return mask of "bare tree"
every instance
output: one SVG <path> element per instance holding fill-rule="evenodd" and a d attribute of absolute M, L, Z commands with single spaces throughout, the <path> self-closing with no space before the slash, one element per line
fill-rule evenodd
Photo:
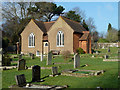
<path fill-rule="evenodd" d="M 86 22 L 87 24 L 90 32 L 92 32 L 96 30 L 96 27 L 94 23 L 94 19 L 90 17 L 86 20 Z"/>
<path fill-rule="evenodd" d="M 78 7 L 73 8 L 73 10 L 76 11 L 76 14 L 79 14 L 82 18 L 83 19 L 85 20 L 86 19 L 86 15 L 84 10 L 83 10 Z"/>

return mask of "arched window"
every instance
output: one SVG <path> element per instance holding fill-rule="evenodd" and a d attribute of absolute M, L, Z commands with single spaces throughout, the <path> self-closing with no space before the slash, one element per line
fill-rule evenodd
<path fill-rule="evenodd" d="M 35 36 L 32 32 L 29 36 L 28 41 L 29 41 L 28 45 L 29 44 L 28 46 L 30 47 L 34 47 L 35 45 Z"/>
<path fill-rule="evenodd" d="M 61 31 L 60 30 L 57 34 L 57 46 L 59 47 L 60 46 L 64 46 L 64 33 Z"/>

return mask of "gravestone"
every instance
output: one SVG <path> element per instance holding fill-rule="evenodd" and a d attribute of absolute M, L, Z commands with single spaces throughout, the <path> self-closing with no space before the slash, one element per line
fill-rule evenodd
<path fill-rule="evenodd" d="M 108 59 L 108 55 L 104 55 L 104 58 L 107 59 Z"/>
<path fill-rule="evenodd" d="M 18 70 L 25 70 L 25 69 L 26 65 L 25 67 L 26 61 L 23 59 L 22 59 L 18 61 Z"/>
<path fill-rule="evenodd" d="M 43 54 L 41 52 L 41 61 L 43 61 Z"/>
<path fill-rule="evenodd" d="M 32 81 L 35 82 L 40 81 L 40 77 L 41 67 L 37 65 L 36 65 L 32 67 Z"/>
<path fill-rule="evenodd" d="M 20 54 L 19 57 L 19 59 L 22 59 L 22 54 Z"/>
<path fill-rule="evenodd" d="M 98 51 L 96 51 L 96 54 L 98 54 Z"/>
<path fill-rule="evenodd" d="M 17 75 L 15 76 L 16 84 L 20 87 L 22 87 L 26 85 L 26 81 L 25 76 L 24 74 L 20 74 L 22 75 Z"/>
<path fill-rule="evenodd" d="M 54 75 L 58 75 L 58 71 L 57 67 L 52 67 L 52 74 Z"/>
<path fill-rule="evenodd" d="M 110 52 L 110 48 L 108 48 L 108 52 Z"/>
<path fill-rule="evenodd" d="M 47 56 L 47 65 L 52 65 L 52 52 L 49 52 Z"/>
<path fill-rule="evenodd" d="M 77 52 L 74 56 L 74 68 L 79 68 L 80 66 L 80 57 L 78 53 Z"/>
<path fill-rule="evenodd" d="M 31 59 L 34 59 L 34 54 L 31 54 Z"/>
<path fill-rule="evenodd" d="M 93 54 L 92 57 L 95 57 Z"/>

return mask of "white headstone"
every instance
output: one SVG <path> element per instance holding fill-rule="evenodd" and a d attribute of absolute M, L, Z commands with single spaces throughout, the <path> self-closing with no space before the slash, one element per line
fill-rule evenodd
<path fill-rule="evenodd" d="M 43 54 L 41 52 L 41 61 L 43 61 Z"/>
<path fill-rule="evenodd" d="M 80 66 L 80 56 L 77 52 L 74 56 L 74 68 L 79 68 Z"/>

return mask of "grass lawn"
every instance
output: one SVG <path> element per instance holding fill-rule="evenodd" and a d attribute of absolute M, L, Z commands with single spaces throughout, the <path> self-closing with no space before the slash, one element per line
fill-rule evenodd
<path fill-rule="evenodd" d="M 61 75 L 57 77 L 48 77 L 44 79 L 46 81 L 42 82 L 35 82 L 35 84 L 39 84 L 54 85 L 66 85 L 71 86 L 68 88 L 95 88 L 99 86 L 103 88 L 118 88 L 118 62 L 105 62 L 104 63 L 103 58 L 95 57 L 97 58 L 91 58 L 92 55 L 90 54 L 83 54 L 80 56 L 87 56 L 85 57 L 81 57 L 80 60 L 80 66 L 87 64 L 89 65 L 85 67 L 81 67 L 77 69 L 84 70 L 103 70 L 107 71 L 105 73 L 98 76 L 82 77 L 63 76 Z M 32 65 L 40 65 L 42 67 L 60 66 L 59 71 L 60 72 L 65 69 L 73 69 L 73 63 L 72 59 L 70 57 L 69 59 L 65 61 L 61 56 L 57 56 L 51 61 L 54 63 L 62 62 L 65 63 L 71 62 L 72 64 L 62 64 L 50 65 L 46 65 L 46 58 L 41 62 L 39 57 L 37 57 L 34 59 L 33 60 L 28 57 L 23 57 L 26 61 L 27 66 L 30 67 Z M 29 82 L 32 80 L 32 70 L 25 70 L 17 71 L 17 69 L 13 69 L 11 70 L 4 70 L 2 73 L 2 86 L 3 88 L 7 88 L 11 85 L 16 84 L 15 79 L 15 75 L 24 74 L 28 83 Z M 46 76 L 51 74 L 51 70 L 49 69 L 44 69 L 46 70 L 41 70 L 41 78 L 42 78 Z M 111 48 L 111 53 L 108 53 L 110 55 L 113 57 L 115 56 L 119 56 L 117 54 L 117 49 L 119 48 Z M 100 49 L 101 53 L 107 53 L 107 51 L 107 49 Z M 18 60 L 19 59 L 14 59 L 14 61 Z M 11 63 L 14 64 L 16 63 Z"/>

